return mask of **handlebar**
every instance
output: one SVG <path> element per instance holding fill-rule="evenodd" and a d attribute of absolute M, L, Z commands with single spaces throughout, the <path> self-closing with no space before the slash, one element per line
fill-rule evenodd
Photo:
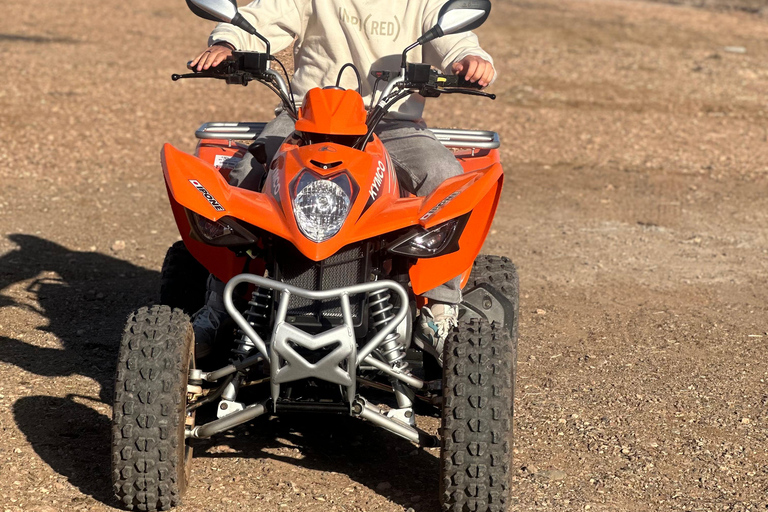
<path fill-rule="evenodd" d="M 411 94 L 417 93 L 425 97 L 438 97 L 442 94 L 466 94 L 496 99 L 496 95 L 480 91 L 484 88 L 478 83 L 467 81 L 463 76 L 442 74 L 427 64 L 408 64 L 398 76 L 389 71 L 372 71 L 377 83 L 381 80 L 390 83 L 381 94 L 378 105 L 369 111 L 366 123 L 369 129 L 366 135 L 361 137 L 355 145 L 359 150 L 364 148 L 377 125 L 395 103 Z M 233 52 L 233 56 L 216 66 L 204 71 L 171 75 L 174 81 L 189 78 L 206 78 L 223 79 L 229 84 L 247 85 L 251 81 L 259 81 L 268 87 L 280 97 L 284 106 L 295 120 L 297 117 L 297 111 L 290 86 L 287 86 L 282 76 L 269 68 L 269 60 L 277 60 L 267 54 L 255 52 Z"/>
<path fill-rule="evenodd" d="M 269 64 L 271 60 L 279 61 L 268 54 L 257 52 L 241 52 L 235 51 L 230 59 L 225 60 L 218 65 L 203 71 L 195 71 L 185 74 L 172 74 L 172 80 L 177 81 L 181 79 L 196 78 L 211 78 L 225 80 L 227 84 L 233 84 L 246 86 L 252 81 L 258 81 L 270 87 L 281 99 L 285 107 L 295 118 L 297 113 L 291 89 L 281 75 L 270 68 Z"/>

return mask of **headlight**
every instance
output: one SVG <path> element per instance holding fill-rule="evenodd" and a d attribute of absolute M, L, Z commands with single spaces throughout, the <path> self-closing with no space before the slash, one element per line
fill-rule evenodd
<path fill-rule="evenodd" d="M 351 200 L 348 194 L 334 181 L 319 179 L 306 183 L 305 179 L 300 179 L 298 192 L 294 200 L 294 213 L 299 228 L 306 237 L 315 242 L 323 242 L 336 235 L 341 228 L 349 212 Z"/>
<path fill-rule="evenodd" d="M 426 258 L 439 256 L 455 252 L 458 248 L 457 242 L 463 228 L 466 223 L 466 218 L 453 219 L 428 230 L 421 230 L 415 233 L 412 232 L 394 242 L 392 246 L 389 250 L 393 253 L 419 258 Z"/>
<path fill-rule="evenodd" d="M 189 210 L 187 210 L 188 219 L 192 230 L 193 238 L 204 243 L 215 246 L 225 246 L 230 247 L 250 245 L 256 243 L 256 236 L 240 225 L 233 219 L 225 217 L 217 221 L 213 221 Z"/>

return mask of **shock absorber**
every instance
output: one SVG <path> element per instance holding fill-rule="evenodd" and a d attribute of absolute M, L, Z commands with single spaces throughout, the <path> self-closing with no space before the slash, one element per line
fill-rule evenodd
<path fill-rule="evenodd" d="M 270 306 L 272 298 L 272 291 L 268 289 L 267 290 L 257 287 L 254 291 L 251 298 L 248 303 L 249 308 L 243 316 L 246 320 L 263 339 L 269 329 L 269 318 Z M 256 347 L 252 340 L 241 330 L 239 330 L 239 336 L 236 341 L 236 346 L 232 351 L 237 356 L 248 356 Z"/>
<path fill-rule="evenodd" d="M 387 289 L 381 289 L 369 295 L 369 309 L 371 321 L 375 329 L 379 331 L 395 317 L 394 308 L 390 301 L 391 295 Z M 406 356 L 406 346 L 401 340 L 401 335 L 395 330 L 387 336 L 378 349 L 379 352 L 392 367 L 398 369 L 402 372 L 408 373 L 408 364 L 405 360 Z M 412 390 L 397 379 L 392 378 L 391 382 L 399 409 L 392 410 L 387 414 L 413 426 L 415 421 L 412 408 L 414 395 Z M 402 306 L 407 307 L 407 304 Z"/>
<path fill-rule="evenodd" d="M 390 301 L 391 295 L 387 289 L 383 289 L 371 293 L 369 297 L 369 311 L 372 324 L 375 329 L 379 331 L 395 317 L 394 308 Z M 379 348 L 379 353 L 384 357 L 387 362 L 403 371 L 407 370 L 408 364 L 405 360 L 406 356 L 406 348 L 404 343 L 400 340 L 401 336 L 397 331 L 393 331 L 385 339 Z"/>

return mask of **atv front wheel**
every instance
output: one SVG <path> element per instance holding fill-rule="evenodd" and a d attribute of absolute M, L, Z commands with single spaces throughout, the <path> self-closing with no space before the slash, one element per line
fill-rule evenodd
<path fill-rule="evenodd" d="M 474 310 L 492 323 L 494 319 L 504 324 L 513 339 L 517 340 L 517 320 L 519 313 L 519 281 L 516 267 L 509 258 L 501 256 L 480 254 L 474 261 L 469 280 L 465 288 L 465 299 L 471 309 L 474 303 Z M 479 288 L 487 288 L 492 287 L 507 300 L 499 302 L 492 295 L 481 294 L 479 302 L 473 291 Z M 466 319 L 478 317 L 478 314 L 470 314 Z M 490 311 L 483 307 L 490 304 Z"/>
<path fill-rule="evenodd" d="M 189 315 L 193 314 L 205 304 L 206 284 L 209 273 L 189 252 L 183 241 L 177 241 L 168 249 L 162 266 L 161 277 L 160 302 L 173 308 L 179 308 Z"/>
<path fill-rule="evenodd" d="M 115 494 L 126 509 L 147 511 L 166 510 L 179 504 L 188 482 L 192 451 L 185 443 L 185 431 L 187 388 L 190 367 L 193 363 L 193 332 L 189 317 L 180 310 L 162 306 L 140 309 L 129 317 L 122 338 L 116 375 L 112 431 L 112 474 Z"/>
<path fill-rule="evenodd" d="M 440 488 L 442 507 L 444 512 L 506 512 L 509 507 L 509 487 L 511 454 L 514 386 L 516 369 L 516 340 L 511 338 L 508 330 L 484 320 L 473 319 L 468 322 L 460 322 L 457 334 L 449 337 L 445 344 L 443 382 L 442 440 L 440 472 L 441 479 Z"/>

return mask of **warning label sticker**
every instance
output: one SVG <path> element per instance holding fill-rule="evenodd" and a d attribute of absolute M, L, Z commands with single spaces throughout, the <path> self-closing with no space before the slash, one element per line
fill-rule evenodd
<path fill-rule="evenodd" d="M 218 169 L 233 169 L 236 165 L 241 159 L 236 157 L 231 157 L 227 155 L 216 155 L 214 162 L 214 167 Z"/>

